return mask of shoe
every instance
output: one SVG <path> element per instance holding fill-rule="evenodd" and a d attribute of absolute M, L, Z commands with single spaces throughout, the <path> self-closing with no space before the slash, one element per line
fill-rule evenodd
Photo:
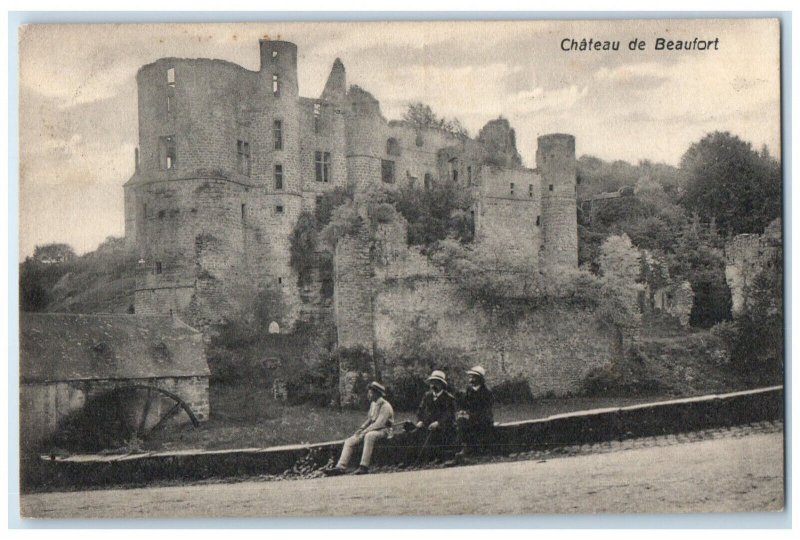
<path fill-rule="evenodd" d="M 356 475 L 360 475 L 369 474 L 369 468 L 365 466 L 362 465 L 358 467 L 358 469 L 352 474 Z"/>
<path fill-rule="evenodd" d="M 339 467 L 333 467 L 335 468 L 323 470 L 323 474 L 326 476 L 338 476 L 343 475 L 346 473 L 346 469 Z"/>

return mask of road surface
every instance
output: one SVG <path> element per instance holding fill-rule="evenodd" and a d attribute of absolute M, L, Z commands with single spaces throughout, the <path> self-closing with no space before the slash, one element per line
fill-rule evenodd
<path fill-rule="evenodd" d="M 20 497 L 23 517 L 59 518 L 262 517 L 382 515 L 458 515 L 659 512 L 745 512 L 780 511 L 783 507 L 783 431 L 731 433 L 705 440 L 678 439 L 664 445 L 651 438 L 651 444 L 636 444 L 632 448 L 549 459 L 482 464 L 462 467 L 290 481 L 254 481 L 136 489 L 30 494 Z"/>

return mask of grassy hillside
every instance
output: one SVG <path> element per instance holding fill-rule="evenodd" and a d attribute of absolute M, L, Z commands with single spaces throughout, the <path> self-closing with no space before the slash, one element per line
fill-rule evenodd
<path fill-rule="evenodd" d="M 83 313 L 126 313 L 132 309 L 137 265 L 135 256 L 125 251 L 123 239 L 110 237 L 96 250 L 68 261 L 48 263 L 29 257 L 20 267 L 20 302 L 22 311 L 66 312 Z"/>

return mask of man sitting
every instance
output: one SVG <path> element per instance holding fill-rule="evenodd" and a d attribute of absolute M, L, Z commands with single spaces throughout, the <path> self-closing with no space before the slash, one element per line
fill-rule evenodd
<path fill-rule="evenodd" d="M 386 388 L 378 382 L 373 381 L 368 385 L 367 396 L 370 402 L 370 407 L 366 420 L 352 436 L 345 440 L 340 458 L 335 468 L 324 471 L 325 475 L 332 476 L 344 474 L 355 448 L 363 442 L 363 449 L 360 464 L 354 475 L 368 474 L 372 454 L 376 441 L 391 437 L 394 418 L 393 408 L 389 402 L 384 399 Z"/>
<path fill-rule="evenodd" d="M 489 438 L 492 432 L 494 423 L 493 414 L 493 397 L 492 393 L 485 384 L 486 373 L 484 368 L 479 365 L 467 370 L 469 381 L 466 389 L 460 400 L 460 407 L 456 415 L 456 423 L 458 438 L 461 450 L 456 456 L 456 462 L 461 461 L 480 448 L 481 444 Z"/>
<path fill-rule="evenodd" d="M 445 373 L 435 369 L 428 378 L 429 388 L 422 400 L 417 413 L 418 422 L 416 424 L 416 444 L 410 445 L 409 450 L 419 448 L 414 462 L 424 462 L 434 458 L 439 459 L 453 438 L 455 423 L 455 397 L 446 390 L 447 384 Z M 409 454 L 407 453 L 405 463 L 410 464 Z"/>

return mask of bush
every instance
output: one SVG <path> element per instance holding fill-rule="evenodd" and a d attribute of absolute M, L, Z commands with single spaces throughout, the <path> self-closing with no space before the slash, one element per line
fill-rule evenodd
<path fill-rule="evenodd" d="M 287 382 L 288 401 L 292 404 L 310 403 L 317 406 L 324 407 L 338 402 L 338 363 L 332 355 L 321 360 L 315 365 L 311 367 L 304 366 L 299 369 L 293 370 Z"/>
<path fill-rule="evenodd" d="M 527 403 L 533 402 L 533 396 L 528 381 L 521 376 L 517 376 L 510 380 L 504 381 L 492 387 L 493 395 L 495 402 L 504 404 Z"/>

